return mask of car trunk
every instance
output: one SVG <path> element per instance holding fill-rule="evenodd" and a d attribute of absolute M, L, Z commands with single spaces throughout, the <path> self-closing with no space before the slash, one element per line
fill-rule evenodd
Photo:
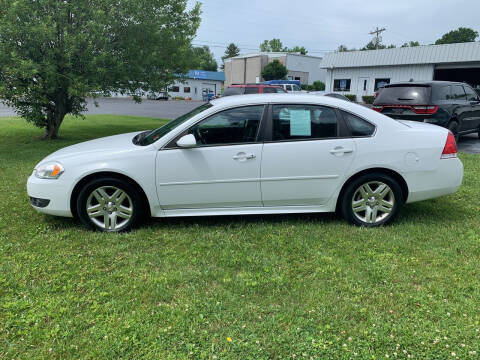
<path fill-rule="evenodd" d="M 430 85 L 408 84 L 399 84 L 386 86 L 380 90 L 373 105 L 373 109 L 383 114 L 393 118 L 421 121 L 429 117 L 435 112 L 437 108 L 431 104 L 431 93 L 432 89 Z"/>

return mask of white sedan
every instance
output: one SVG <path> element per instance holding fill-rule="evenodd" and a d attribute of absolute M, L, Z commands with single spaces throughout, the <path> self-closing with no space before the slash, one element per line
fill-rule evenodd
<path fill-rule="evenodd" d="M 403 204 L 454 193 L 462 183 L 463 166 L 457 155 L 455 139 L 447 129 L 420 122 L 397 121 L 365 107 L 333 98 L 303 94 L 238 95 L 219 99 L 203 105 L 155 130 L 107 137 L 70 146 L 53 153 L 39 163 L 28 180 L 27 187 L 32 206 L 40 212 L 61 216 L 75 216 L 92 229 L 113 232 L 127 230 L 148 217 L 331 212 L 339 210 L 350 223 L 365 226 L 378 226 L 392 222 Z"/>

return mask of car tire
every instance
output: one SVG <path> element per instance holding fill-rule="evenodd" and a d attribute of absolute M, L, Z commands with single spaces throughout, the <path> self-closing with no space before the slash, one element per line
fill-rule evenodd
<path fill-rule="evenodd" d="M 454 136 L 455 137 L 455 141 L 458 142 L 459 138 L 458 129 L 459 126 L 457 121 L 451 121 L 448 125 L 448 130 L 450 130 Z"/>
<path fill-rule="evenodd" d="M 137 188 L 128 182 L 121 179 L 110 177 L 105 177 L 92 180 L 83 187 L 78 195 L 76 207 L 78 216 L 82 223 L 91 229 L 106 232 L 120 232 L 127 231 L 139 225 L 147 216 L 145 200 Z"/>
<path fill-rule="evenodd" d="M 381 226 L 391 223 L 395 218 L 404 202 L 401 188 L 397 181 L 392 177 L 383 173 L 369 173 L 360 176 L 349 183 L 344 190 L 340 199 L 340 206 L 341 212 L 344 218 L 351 223 L 358 226 L 373 227 Z"/>

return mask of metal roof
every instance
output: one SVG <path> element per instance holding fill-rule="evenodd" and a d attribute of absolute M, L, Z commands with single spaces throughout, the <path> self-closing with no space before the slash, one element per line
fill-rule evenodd
<path fill-rule="evenodd" d="M 379 66 L 400 65 L 423 64 L 457 63 L 462 62 L 480 62 L 480 42 L 471 42 L 469 43 L 463 43 L 436 45 L 429 45 L 414 47 L 359 51 L 343 52 L 326 53 L 321 64 L 321 68 L 339 68 L 362 67 Z"/>

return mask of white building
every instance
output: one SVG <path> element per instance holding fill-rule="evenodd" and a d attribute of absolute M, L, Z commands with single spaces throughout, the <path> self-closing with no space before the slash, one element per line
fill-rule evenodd
<path fill-rule="evenodd" d="M 231 58 L 225 60 L 225 87 L 235 83 L 258 83 L 264 80 L 261 73 L 265 65 L 274 60 L 278 60 L 288 69 L 287 80 L 298 80 L 303 84 L 311 84 L 317 80 L 325 82 L 326 70 L 321 68 L 321 64 L 322 58 L 308 55 L 302 55 L 298 53 L 278 52 L 262 52 L 258 53 L 242 55 Z"/>
<path fill-rule="evenodd" d="M 182 81 L 176 81 L 168 90 L 169 97 L 178 97 L 191 98 L 191 100 L 204 100 L 205 95 L 210 92 L 214 94 L 214 96 L 219 96 L 225 80 L 225 74 L 222 72 L 216 72 L 200 70 L 190 70 L 185 76 Z"/>
<path fill-rule="evenodd" d="M 326 83 L 326 91 L 357 95 L 357 101 L 361 101 L 363 95 L 372 95 L 382 84 L 413 80 L 419 81 L 426 80 L 441 80 L 466 82 L 475 87 L 480 87 L 480 42 L 471 43 L 465 43 L 411 47 L 376 50 L 328 53 L 324 56 L 321 67 L 327 70 Z"/>

